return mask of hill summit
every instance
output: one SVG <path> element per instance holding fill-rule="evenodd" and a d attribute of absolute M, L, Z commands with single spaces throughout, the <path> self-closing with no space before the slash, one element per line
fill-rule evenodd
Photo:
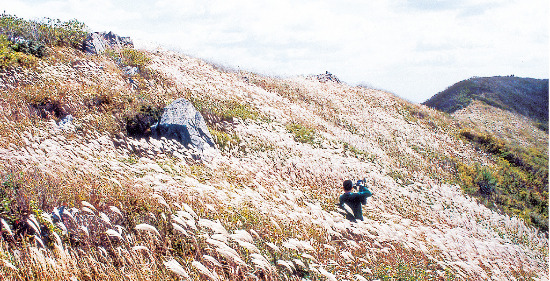
<path fill-rule="evenodd" d="M 449 113 L 465 108 L 474 100 L 478 100 L 495 107 L 521 114 L 534 120 L 548 125 L 548 110 L 549 96 L 548 79 L 544 79 L 524 78 L 512 76 L 497 76 L 493 77 L 475 77 L 461 81 L 453 85 L 424 102 L 424 105 Z"/>

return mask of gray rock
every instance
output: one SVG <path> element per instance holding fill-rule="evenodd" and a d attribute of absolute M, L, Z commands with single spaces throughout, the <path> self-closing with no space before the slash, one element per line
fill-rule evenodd
<path fill-rule="evenodd" d="M 20 44 L 24 44 L 29 42 L 30 41 L 22 37 L 17 36 L 13 36 L 13 35 L 9 37 L 8 36 L 8 40 L 12 42 L 13 43 Z"/>
<path fill-rule="evenodd" d="M 172 139 L 181 143 L 190 148 L 196 148 L 201 152 L 208 147 L 212 148 L 216 147 L 203 117 L 194 107 L 190 102 L 182 98 L 173 102 L 168 106 L 164 108 L 164 112 L 159 122 L 151 127 L 152 136 L 155 138 L 165 137 L 167 139 Z"/>
<path fill-rule="evenodd" d="M 73 120 L 74 120 L 73 116 L 69 114 L 60 120 L 58 124 L 57 124 L 59 129 L 64 130 L 69 130 L 73 128 L 74 128 Z"/>
<path fill-rule="evenodd" d="M 122 69 L 126 75 L 127 75 L 131 76 L 139 74 L 139 68 L 137 67 L 127 66 Z"/>
<path fill-rule="evenodd" d="M 108 49 L 112 49 L 133 48 L 134 46 L 132 40 L 128 37 L 121 37 L 111 32 L 95 32 L 89 33 L 83 44 L 82 48 L 85 52 L 95 54 L 100 54 L 104 52 Z"/>

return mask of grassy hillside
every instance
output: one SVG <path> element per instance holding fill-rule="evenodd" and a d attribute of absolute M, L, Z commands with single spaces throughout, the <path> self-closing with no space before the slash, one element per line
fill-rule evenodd
<path fill-rule="evenodd" d="M 34 65 L 15 62 L 0 70 L 0 153 L 1 205 L 0 276 L 8 280 L 94 280 L 98 279 L 163 280 L 408 280 L 548 279 L 548 238 L 517 216 L 507 216 L 478 203 L 455 184 L 457 165 L 494 164 L 493 158 L 460 137 L 460 127 L 454 118 L 424 106 L 411 104 L 389 93 L 303 77 L 279 79 L 246 72 L 224 71 L 203 61 L 170 51 L 120 50 L 101 55 L 87 55 L 69 45 L 59 45 L 44 41 L 45 56 L 34 56 Z M 190 100 L 203 113 L 218 147 L 198 159 L 196 152 L 170 140 L 148 138 L 147 128 L 165 105 L 182 96 Z M 335 207 L 343 180 L 365 178 L 373 194 L 364 207 L 365 222 L 349 223 Z M 139 66 L 140 72 L 130 75 L 121 70 L 128 65 Z M 54 216 L 61 206 L 68 210 L 59 220 Z M 64 125 L 59 121 L 70 114 L 75 120 Z M 8 53 L 19 52 L 10 47 Z"/>
<path fill-rule="evenodd" d="M 449 113 L 452 113 L 468 106 L 472 101 L 477 100 L 498 108 L 514 112 L 530 118 L 540 123 L 541 128 L 548 130 L 548 105 L 549 99 L 548 79 L 543 79 L 523 78 L 512 76 L 498 76 L 494 77 L 476 77 L 456 83 L 423 103 L 427 106 Z"/>
<path fill-rule="evenodd" d="M 511 215 L 518 215 L 547 233 L 548 229 L 548 80 L 507 76 L 509 77 L 498 77 L 473 78 L 456 83 L 444 91 L 439 93 L 424 103 L 429 106 L 452 114 L 458 121 L 463 130 L 459 133 L 465 141 L 469 141 L 481 151 L 486 152 L 494 158 L 494 164 L 490 166 L 475 165 L 467 167 L 459 165 L 458 177 L 465 191 L 479 199 L 487 205 Z"/>

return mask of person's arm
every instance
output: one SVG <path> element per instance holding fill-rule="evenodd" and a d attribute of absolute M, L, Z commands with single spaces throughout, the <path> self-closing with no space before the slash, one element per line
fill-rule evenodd
<path fill-rule="evenodd" d="M 372 196 L 372 192 L 365 187 L 361 186 L 359 190 L 359 192 L 351 193 L 349 193 L 349 199 L 353 201 L 358 199 L 365 198 Z"/>
<path fill-rule="evenodd" d="M 372 192 L 365 186 L 360 186 L 359 191 L 360 192 L 356 193 L 362 196 L 368 197 L 372 196 Z"/>

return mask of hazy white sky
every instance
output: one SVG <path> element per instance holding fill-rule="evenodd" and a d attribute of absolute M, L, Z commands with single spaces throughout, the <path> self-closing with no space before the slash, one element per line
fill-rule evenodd
<path fill-rule="evenodd" d="M 282 0 L 271 1 L 247 0 L 230 1 L 226 0 L 158 0 L 154 1 L 78 0 L 61 1 L 50 0 L 0 0 L 0 10 L 27 19 L 47 17 L 65 20 L 75 18 L 85 23 L 94 31 L 112 31 L 122 36 L 131 36 L 136 42 L 151 41 L 187 54 L 231 67 L 272 75 L 284 76 L 330 72 L 351 85 L 363 83 L 392 92 L 413 102 L 421 102 L 458 81 L 475 76 L 513 75 L 524 77 L 549 78 L 549 12 L 550 2 L 546 0 L 391 0 L 362 1 L 340 0 L 336 1 Z"/>

